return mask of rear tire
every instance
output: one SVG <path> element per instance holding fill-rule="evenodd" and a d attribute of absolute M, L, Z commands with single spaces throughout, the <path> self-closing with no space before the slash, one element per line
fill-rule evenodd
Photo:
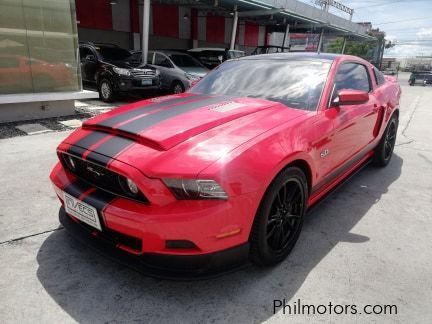
<path fill-rule="evenodd" d="M 114 101 L 115 95 L 114 90 L 112 84 L 109 79 L 104 78 L 98 83 L 98 87 L 99 97 L 102 101 L 106 102 L 110 102 Z"/>
<path fill-rule="evenodd" d="M 250 237 L 250 259 L 253 263 L 264 266 L 269 266 L 274 265 L 284 260 L 289 254 L 295 245 L 299 237 L 301 231 L 308 198 L 308 188 L 306 176 L 298 167 L 288 167 L 279 174 L 273 181 L 267 190 L 256 214 Z"/>
<path fill-rule="evenodd" d="M 383 134 L 379 144 L 375 149 L 375 152 L 373 160 L 374 165 L 378 167 L 383 167 L 387 166 L 391 159 L 393 152 L 396 140 L 398 125 L 398 117 L 394 114 L 393 114 Z"/>

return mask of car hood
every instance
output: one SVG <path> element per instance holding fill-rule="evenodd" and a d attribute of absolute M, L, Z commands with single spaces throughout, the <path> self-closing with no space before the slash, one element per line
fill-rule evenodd
<path fill-rule="evenodd" d="M 209 71 L 209 69 L 202 67 L 183 67 L 181 68 L 184 72 L 201 77 L 204 77 Z"/>
<path fill-rule="evenodd" d="M 279 103 L 262 99 L 184 93 L 184 94 L 161 97 L 142 101 L 122 107 L 89 120 L 85 122 L 78 132 L 64 141 L 81 148 L 84 156 L 116 159 L 137 167 L 148 176 L 156 176 L 170 169 L 183 174 L 197 172 L 245 142 L 280 124 L 302 115 L 306 112 L 289 108 Z M 91 151 L 93 154 L 85 154 L 85 150 Z"/>

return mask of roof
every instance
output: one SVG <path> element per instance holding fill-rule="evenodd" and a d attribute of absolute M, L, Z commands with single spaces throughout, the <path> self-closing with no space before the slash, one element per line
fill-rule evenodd
<path fill-rule="evenodd" d="M 282 53 L 262 54 L 258 55 L 246 56 L 239 59 L 242 60 L 258 59 L 277 60 L 299 60 L 303 59 L 310 60 L 314 59 L 321 60 L 325 60 L 332 61 L 341 56 L 341 54 L 322 53 L 308 52 L 303 52 L 299 53 Z"/>

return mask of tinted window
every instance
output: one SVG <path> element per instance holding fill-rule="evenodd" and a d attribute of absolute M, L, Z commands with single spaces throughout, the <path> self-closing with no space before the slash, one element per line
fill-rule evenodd
<path fill-rule="evenodd" d="M 244 97 L 255 97 L 279 102 L 293 108 L 308 110 L 316 110 L 329 70 L 331 63 L 326 61 L 294 60 L 272 60 L 262 59 L 258 60 L 248 59 L 249 60 L 232 61 L 228 61 L 222 64 L 213 70 L 191 89 L 190 92 L 204 94 L 221 94 Z"/>
<path fill-rule="evenodd" d="M 79 48 L 80 55 L 80 59 L 83 60 L 89 55 L 94 55 L 90 49 L 85 47 L 80 47 L 82 48 Z"/>
<path fill-rule="evenodd" d="M 188 55 L 182 54 L 171 54 L 169 56 L 174 63 L 176 65 L 179 67 L 203 67 L 199 61 Z"/>
<path fill-rule="evenodd" d="M 96 49 L 102 57 L 106 60 L 113 60 L 118 61 L 127 59 L 131 56 L 130 52 L 124 49 L 117 47 L 103 46 L 99 46 L 94 48 L 96 48 Z"/>
<path fill-rule="evenodd" d="M 385 78 L 383 74 L 378 70 L 375 68 L 374 67 L 374 71 L 376 82 L 379 86 L 380 85 L 385 83 Z"/>
<path fill-rule="evenodd" d="M 348 89 L 359 90 L 369 92 L 370 88 L 368 73 L 365 66 L 360 64 L 354 63 L 346 63 L 340 66 L 335 78 L 335 93 L 343 89 Z"/>
<path fill-rule="evenodd" d="M 168 67 L 172 67 L 172 65 L 170 61 L 163 55 L 159 53 L 155 53 L 155 62 L 154 64 L 159 66 Z"/>

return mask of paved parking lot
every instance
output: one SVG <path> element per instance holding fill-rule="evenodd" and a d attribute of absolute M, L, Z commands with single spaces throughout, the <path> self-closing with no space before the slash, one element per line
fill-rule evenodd
<path fill-rule="evenodd" d="M 274 269 L 249 268 L 214 280 L 194 282 L 174 282 L 147 278 L 102 257 L 72 239 L 59 226 L 57 215 L 59 204 L 48 180 L 49 173 L 56 160 L 55 147 L 70 132 L 58 132 L 0 140 L 0 306 L 0 323 L 55 322 L 113 323 L 118 322 L 175 323 L 228 322 L 232 323 L 305 321 L 328 322 L 432 322 L 432 127 L 432 87 L 407 87 L 407 73 L 400 76 L 403 92 L 398 140 L 394 157 L 386 169 L 366 168 L 352 179 L 308 216 L 300 240 L 290 257 Z M 284 315 L 280 309 L 273 314 L 273 299 L 283 299 L 292 304 L 300 299 L 302 304 L 356 304 L 359 308 L 367 304 L 391 304 L 397 306 L 397 315 Z"/>

